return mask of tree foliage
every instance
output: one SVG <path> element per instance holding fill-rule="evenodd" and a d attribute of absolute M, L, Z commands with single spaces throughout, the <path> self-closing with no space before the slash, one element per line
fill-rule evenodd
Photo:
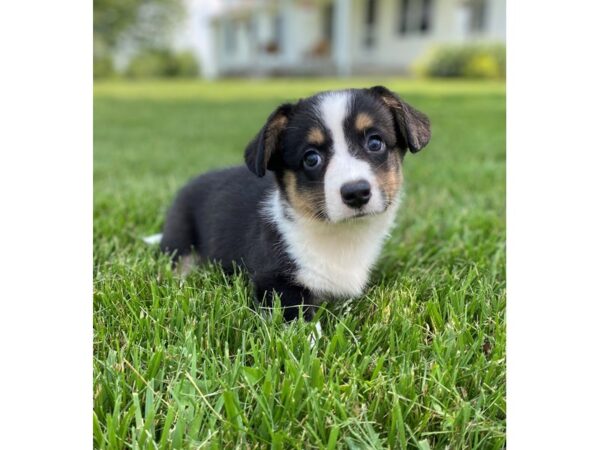
<path fill-rule="evenodd" d="M 94 43 L 94 57 L 104 56 L 111 53 L 120 46 L 126 44 L 142 47 L 157 47 L 162 45 L 169 36 L 171 32 L 183 16 L 183 0 L 94 0 L 94 16 L 93 21 Z"/>

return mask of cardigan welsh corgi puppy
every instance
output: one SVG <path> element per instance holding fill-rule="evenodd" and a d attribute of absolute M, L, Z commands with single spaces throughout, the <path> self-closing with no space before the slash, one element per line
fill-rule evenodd
<path fill-rule="evenodd" d="M 245 150 L 246 165 L 208 173 L 198 177 L 181 189 L 168 213 L 160 246 L 163 251 L 169 253 L 181 272 L 188 272 L 194 264 L 209 261 L 220 263 L 226 273 L 231 273 L 236 265 L 247 271 L 253 283 L 257 301 L 267 307 L 272 306 L 274 295 L 279 296 L 286 320 L 295 319 L 300 313 L 310 320 L 315 306 L 325 300 L 348 299 L 362 294 L 396 214 L 403 182 L 402 163 L 407 150 L 415 154 L 430 141 L 430 124 L 428 118 L 385 87 L 377 86 L 369 89 L 352 89 L 319 93 L 311 97 L 279 106 Z"/>

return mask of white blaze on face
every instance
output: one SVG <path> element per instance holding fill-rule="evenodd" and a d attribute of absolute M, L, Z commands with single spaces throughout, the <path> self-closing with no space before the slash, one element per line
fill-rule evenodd
<path fill-rule="evenodd" d="M 371 198 L 367 204 L 360 209 L 360 214 L 376 213 L 384 211 L 384 201 L 374 173 L 369 163 L 350 154 L 346 137 L 344 131 L 344 123 L 349 113 L 352 93 L 343 91 L 325 94 L 322 98 L 319 107 L 319 113 L 333 140 L 332 155 L 327 165 L 324 181 L 325 202 L 328 216 L 331 221 L 335 222 L 355 216 L 359 211 L 344 204 L 341 195 L 341 187 L 346 183 L 361 180 L 367 180 L 371 185 Z"/>

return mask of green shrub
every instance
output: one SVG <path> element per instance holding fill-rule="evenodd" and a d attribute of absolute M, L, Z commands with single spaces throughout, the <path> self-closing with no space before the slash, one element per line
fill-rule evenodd
<path fill-rule="evenodd" d="M 93 63 L 93 75 L 94 79 L 105 78 L 109 77 L 114 75 L 115 73 L 113 62 L 111 58 L 107 56 L 102 57 L 94 56 Z"/>
<path fill-rule="evenodd" d="M 155 78 L 164 76 L 164 64 L 165 58 L 156 52 L 144 52 L 133 57 L 129 62 L 125 71 L 125 76 L 132 78 Z"/>
<path fill-rule="evenodd" d="M 197 76 L 199 72 L 198 62 L 195 56 L 192 52 L 187 51 L 183 52 L 174 53 L 169 61 L 167 76 L 182 77 L 188 77 L 188 78 Z"/>
<path fill-rule="evenodd" d="M 180 52 L 176 53 L 169 50 L 160 49 L 162 50 L 146 50 L 133 57 L 130 61 L 125 71 L 127 77 L 139 79 L 142 78 L 164 78 L 187 77 L 193 77 L 197 75 L 199 70 L 197 61 L 193 53 L 189 52 Z"/>
<path fill-rule="evenodd" d="M 418 75 L 430 77 L 456 77 L 498 79 L 504 78 L 506 70 L 505 48 L 504 44 L 468 44 L 466 45 L 445 45 L 436 47 L 426 54 L 424 58 L 415 65 L 414 70 Z"/>

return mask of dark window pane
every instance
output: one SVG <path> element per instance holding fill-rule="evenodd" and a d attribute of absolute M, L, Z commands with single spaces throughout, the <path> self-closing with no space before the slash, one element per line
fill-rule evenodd
<path fill-rule="evenodd" d="M 408 14 L 409 0 L 400 0 L 400 33 L 405 34 L 408 30 Z"/>
<path fill-rule="evenodd" d="M 366 24 L 371 25 L 375 23 L 376 11 L 376 0 L 367 0 L 366 5 Z"/>
<path fill-rule="evenodd" d="M 230 21 L 228 20 L 223 22 L 224 40 L 224 45 L 226 54 L 231 54 L 235 52 L 236 43 L 236 39 L 235 32 L 236 34 L 235 25 Z"/>
<path fill-rule="evenodd" d="M 377 0 L 366 0 L 365 23 L 365 28 L 364 43 L 365 47 L 372 47 L 375 42 L 375 34 L 376 24 L 375 26 L 377 11 Z"/>
<path fill-rule="evenodd" d="M 275 43 L 280 47 L 281 47 L 283 35 L 283 19 L 281 14 L 277 14 L 274 18 L 273 29 L 274 33 L 273 34 Z"/>
<path fill-rule="evenodd" d="M 324 36 L 327 40 L 331 42 L 333 38 L 333 11 L 334 5 L 332 3 L 324 7 Z"/>
<path fill-rule="evenodd" d="M 431 27 L 432 10 L 432 6 L 433 0 L 422 0 L 422 11 L 420 27 L 420 31 L 424 32 L 429 30 Z"/>
<path fill-rule="evenodd" d="M 486 4 L 485 0 L 472 0 L 470 4 L 470 25 L 469 27 L 472 32 L 479 32 L 485 30 L 486 9 Z"/>

